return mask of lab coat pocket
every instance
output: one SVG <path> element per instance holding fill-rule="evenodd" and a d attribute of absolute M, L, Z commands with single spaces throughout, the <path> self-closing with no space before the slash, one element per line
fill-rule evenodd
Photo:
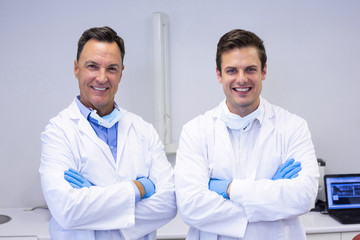
<path fill-rule="evenodd" d="M 63 239 L 70 240 L 95 240 L 94 234 L 93 231 L 84 231 L 77 230 L 79 231 L 73 230 L 69 231 L 54 231 L 51 235 L 51 239 L 54 240 L 65 240 Z"/>
<path fill-rule="evenodd" d="M 94 240 L 95 236 L 94 231 L 90 230 L 68 230 L 63 228 L 58 224 L 54 218 L 51 218 L 49 225 L 49 229 L 51 237 L 52 240 L 65 240 L 63 239 L 70 240 Z"/>
<path fill-rule="evenodd" d="M 216 240 L 218 239 L 218 235 L 213 233 L 205 232 L 201 231 L 203 232 L 200 232 L 200 236 L 199 239 L 206 240 Z"/>

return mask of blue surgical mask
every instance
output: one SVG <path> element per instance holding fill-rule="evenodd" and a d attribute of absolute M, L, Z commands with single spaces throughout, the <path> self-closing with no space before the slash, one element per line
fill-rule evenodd
<path fill-rule="evenodd" d="M 118 122 L 123 115 L 117 108 L 114 108 L 112 112 L 109 114 L 103 117 L 101 117 L 98 115 L 96 110 L 91 111 L 90 116 L 91 117 L 97 121 L 99 125 L 104 126 L 102 127 L 110 128 L 116 124 L 116 122 Z"/>
<path fill-rule="evenodd" d="M 253 112 L 245 117 L 241 117 L 238 115 L 230 112 L 227 107 L 225 103 L 224 105 L 225 105 L 220 114 L 219 119 L 223 121 L 226 125 L 229 128 L 233 130 L 243 130 L 247 128 L 251 123 L 252 121 L 260 116 L 262 112 L 261 108 L 259 107 Z"/>

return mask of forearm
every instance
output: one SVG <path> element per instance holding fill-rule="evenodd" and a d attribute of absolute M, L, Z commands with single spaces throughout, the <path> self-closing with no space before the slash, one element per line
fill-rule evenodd
<path fill-rule="evenodd" d="M 161 161 L 157 163 L 153 163 L 153 168 L 149 177 L 154 183 L 156 191 L 151 197 L 141 199 L 141 201 L 136 204 L 135 213 L 135 225 L 125 229 L 121 229 L 126 239 L 136 239 L 149 233 L 154 231 L 168 222 L 176 216 L 177 209 L 175 195 L 175 189 L 173 177 L 173 171 L 170 165 L 165 158 L 161 158 L 166 162 Z"/>
<path fill-rule="evenodd" d="M 63 176 L 50 175 L 42 171 L 41 176 L 42 187 L 45 198 L 52 215 L 61 226 L 67 229 L 87 229 L 92 230 L 96 229 L 101 230 L 117 229 L 134 225 L 135 201 L 134 190 L 130 182 L 124 182 L 115 184 L 105 187 L 101 187 L 93 186 L 89 188 L 74 189 L 66 182 L 62 180 Z"/>
<path fill-rule="evenodd" d="M 242 205 L 250 222 L 267 221 L 273 221 L 283 219 L 300 215 L 308 212 L 314 203 L 317 191 L 317 177 L 310 175 L 300 174 L 300 176 L 294 179 L 286 179 L 274 181 L 268 179 L 256 180 L 244 180 L 234 179 L 230 188 L 230 199 L 236 203 Z"/>
<path fill-rule="evenodd" d="M 176 216 L 175 194 L 173 189 L 166 190 L 162 190 L 159 194 L 159 191 L 149 198 L 143 199 L 136 204 L 135 211 L 135 224 L 127 228 L 121 228 L 122 233 L 126 239 L 137 239 L 141 237 L 154 231 L 162 226 L 167 223 Z"/>
<path fill-rule="evenodd" d="M 185 223 L 191 226 L 206 232 L 215 233 L 220 235 L 229 236 L 240 238 L 244 236 L 247 223 L 247 218 L 243 207 L 219 195 L 215 192 L 208 189 L 209 176 L 208 175 L 207 170 L 200 157 L 196 157 L 195 154 L 188 154 L 181 151 L 178 151 L 177 162 L 175 169 L 175 179 L 177 200 L 179 211 Z"/>

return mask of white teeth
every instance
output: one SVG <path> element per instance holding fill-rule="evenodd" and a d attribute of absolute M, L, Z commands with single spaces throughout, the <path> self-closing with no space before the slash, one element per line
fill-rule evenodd
<path fill-rule="evenodd" d="M 96 90 L 103 91 L 107 89 L 105 88 L 92 87 Z"/>
<path fill-rule="evenodd" d="M 234 88 L 235 91 L 241 92 L 245 92 L 250 90 L 250 88 Z"/>

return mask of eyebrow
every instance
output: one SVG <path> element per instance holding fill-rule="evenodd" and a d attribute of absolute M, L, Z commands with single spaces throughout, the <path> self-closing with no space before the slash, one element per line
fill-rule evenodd
<path fill-rule="evenodd" d="M 112 64 L 108 65 L 108 67 L 120 67 L 120 65 L 118 64 Z"/>
<path fill-rule="evenodd" d="M 87 61 L 83 64 L 85 65 L 89 64 L 100 65 L 96 62 L 91 60 Z M 120 65 L 115 63 L 113 64 L 111 64 L 106 67 L 120 67 Z"/>
<path fill-rule="evenodd" d="M 259 68 L 259 66 L 255 64 L 256 65 L 251 65 L 245 66 L 245 70 L 247 68 L 251 68 L 251 67 L 255 68 Z M 238 69 L 238 67 L 234 66 L 228 66 L 223 69 Z"/>
<path fill-rule="evenodd" d="M 89 64 L 93 64 L 98 65 L 98 63 L 94 61 L 90 60 L 88 61 L 87 61 L 83 64 L 85 65 Z"/>

